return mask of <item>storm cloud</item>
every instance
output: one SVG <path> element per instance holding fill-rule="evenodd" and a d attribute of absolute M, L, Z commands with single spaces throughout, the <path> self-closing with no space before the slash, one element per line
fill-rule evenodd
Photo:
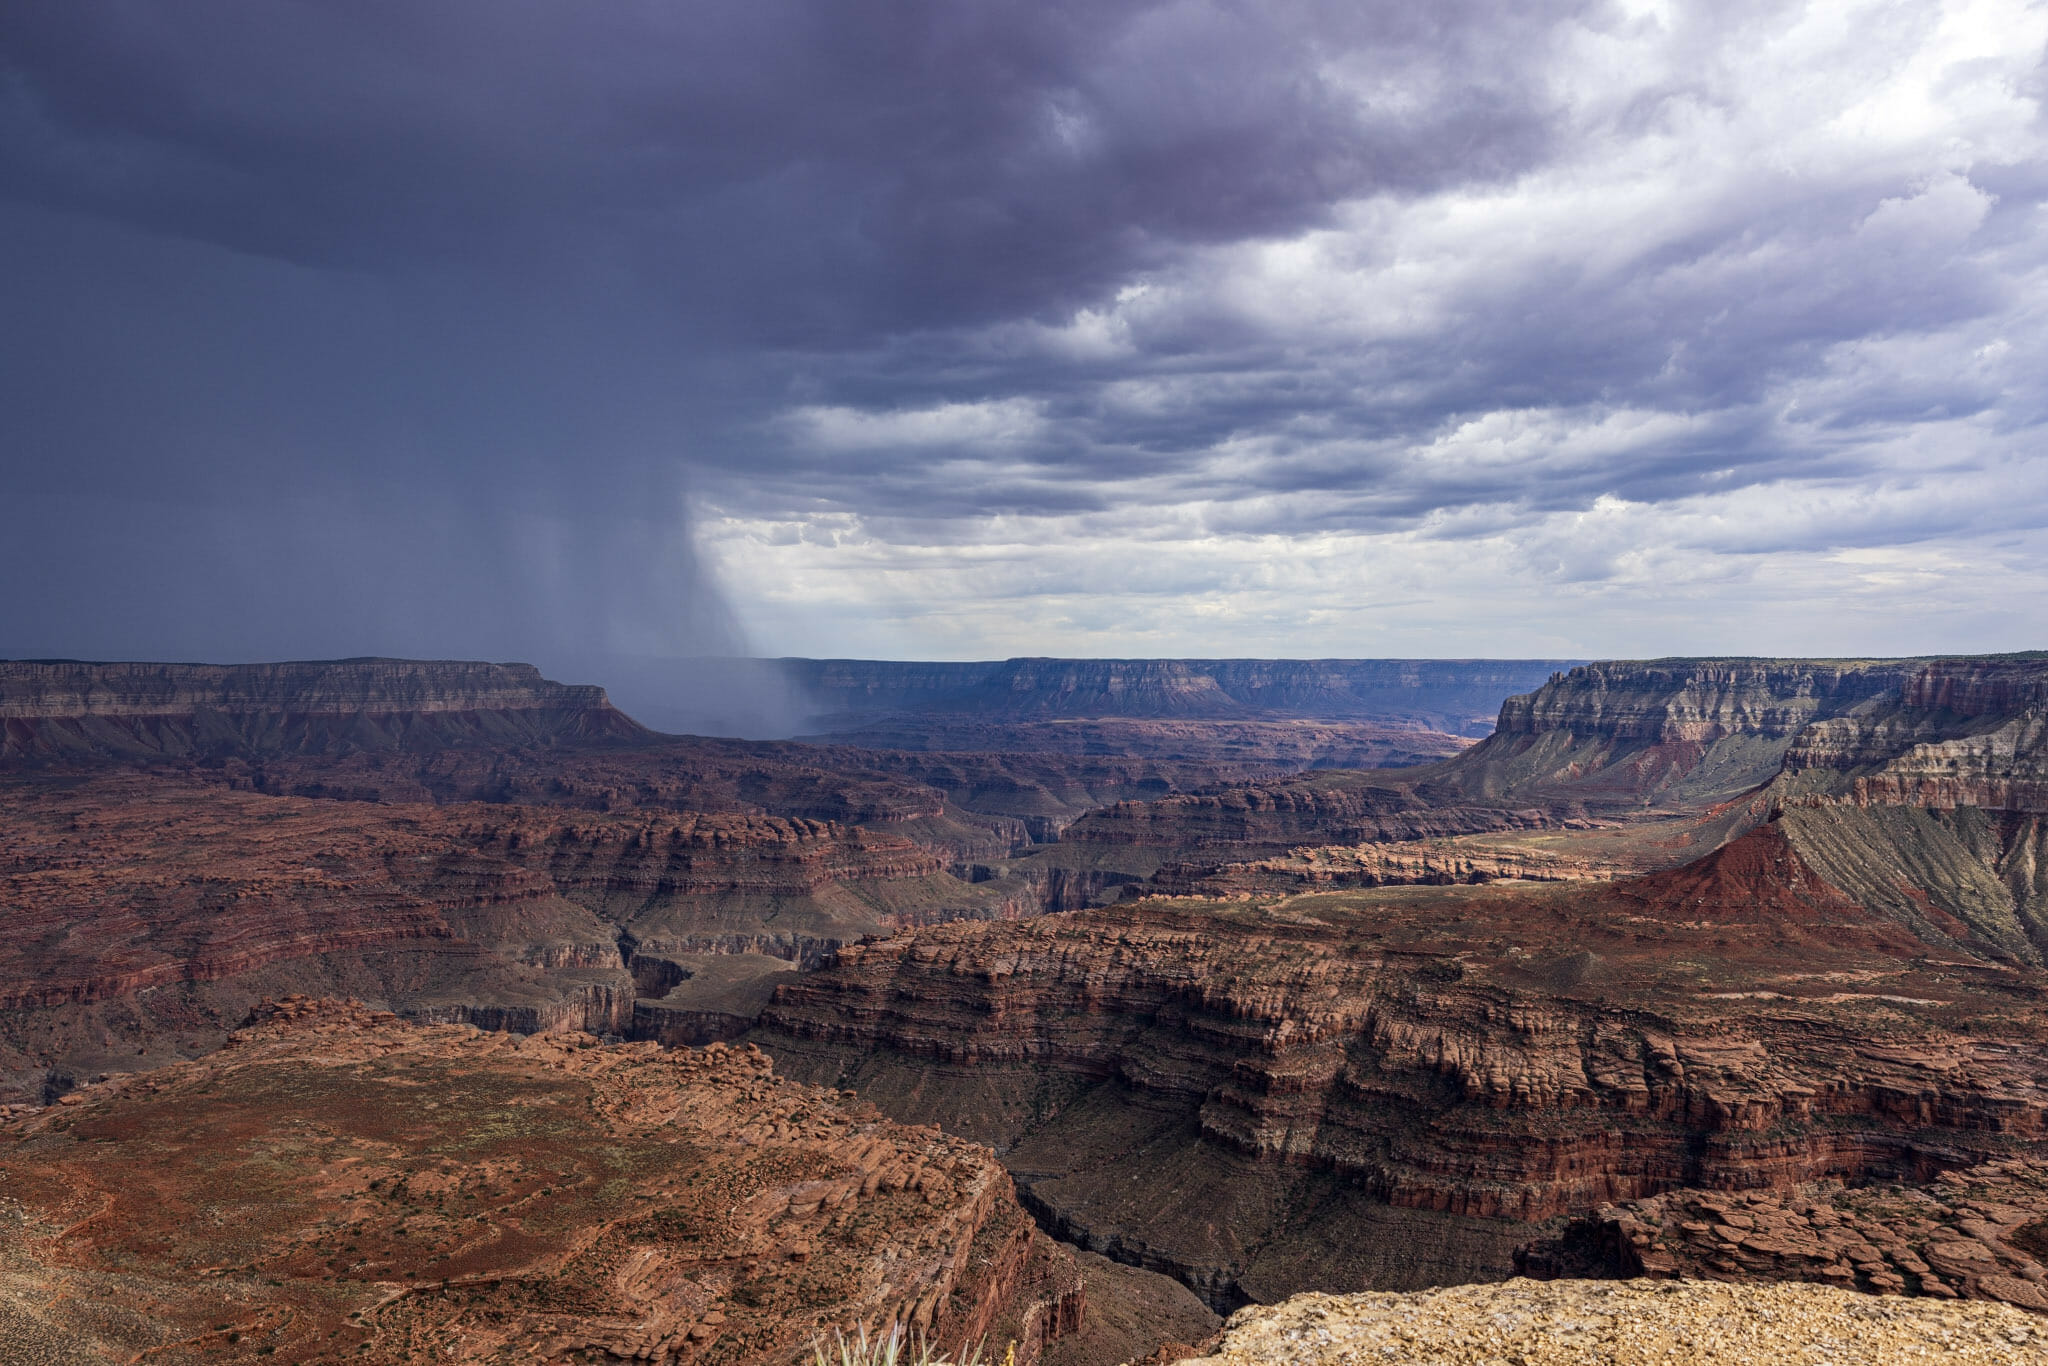
<path fill-rule="evenodd" d="M 0 651 L 230 657 L 387 652 L 525 657 L 588 676 L 610 658 L 743 650 L 811 654 L 1586 654 L 2007 648 L 2039 643 L 2046 586 L 2043 12 L 2027 4 L 1336 4 L 304 3 L 19 5 L 0 12 L 0 235 L 10 279 L 0 370 L 9 515 Z"/>

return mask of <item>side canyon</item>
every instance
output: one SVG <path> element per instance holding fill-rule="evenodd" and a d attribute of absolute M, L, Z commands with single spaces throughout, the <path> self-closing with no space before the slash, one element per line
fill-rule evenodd
<path fill-rule="evenodd" d="M 1954 1273 L 1918 1233 L 1874 1263 L 1729 1249 L 1705 1210 L 1772 1210 L 1772 1228 L 1846 1220 L 1841 1193 L 1983 1191 L 1930 1228 L 2033 1207 L 2034 1164 L 2048 1159 L 2048 656 L 1860 661 L 1667 660 L 1571 666 L 1448 662 L 1439 679 L 1396 661 L 1010 661 L 1003 667 L 802 665 L 839 698 L 840 728 L 804 743 L 664 736 L 526 667 L 384 660 L 224 667 L 0 663 L 0 1101 L 25 1136 L 117 1104 L 131 1130 L 186 1077 L 262 1090 L 294 1047 L 424 1049 L 483 1086 L 500 1063 L 641 1068 L 714 1055 L 806 1112 L 910 1127 L 972 1166 L 1005 1289 L 889 1290 L 856 1303 L 818 1284 L 799 1294 L 808 1330 L 872 1320 L 1012 1337 L 1052 1366 L 1103 1366 L 1206 1334 L 1217 1313 L 1307 1290 L 1403 1290 L 1531 1273 L 1827 1280 L 1878 1293 L 1994 1298 L 2042 1311 L 2026 1218 L 2005 1218 L 1988 1269 Z M 590 1351 L 678 1360 L 777 1360 L 795 1341 L 593 1302 Z M 386 1354 L 427 1343 L 427 1320 L 341 1312 L 329 1327 Z M 650 1279 L 695 1275 L 668 1253 L 622 1250 Z M 490 1300 L 532 1342 L 572 1328 Z M 207 1316 L 155 1282 L 160 1326 Z M 1491 733 L 1458 719 L 1486 686 L 1499 688 Z M 488 1052 L 527 1037 L 557 1053 Z"/>

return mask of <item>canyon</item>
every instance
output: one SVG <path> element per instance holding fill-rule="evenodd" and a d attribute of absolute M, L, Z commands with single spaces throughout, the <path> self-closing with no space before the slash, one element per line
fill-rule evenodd
<path fill-rule="evenodd" d="M 0 1177 L 7 1237 L 0 1244 L 0 1326 L 15 1351 L 43 1344 L 61 1360 L 489 1361 L 582 1358 L 779 1363 L 839 1334 L 907 1327 L 949 1352 L 992 1338 L 1017 1343 L 1023 1364 L 1081 1319 L 1085 1292 L 1074 1259 L 1040 1234 L 1011 1197 L 1008 1177 L 985 1150 L 934 1131 L 893 1124 L 846 1097 L 781 1080 L 758 1051 L 602 1044 L 585 1033 L 515 1035 L 407 1022 L 351 1004 L 292 997 L 266 1004 L 213 1055 L 69 1093 L 61 1105 L 0 1118 Z"/>
<path fill-rule="evenodd" d="M 236 1051 L 281 999 L 352 998 L 394 1018 L 379 1026 L 592 1041 L 577 1057 L 639 1047 L 773 1059 L 774 1072 L 977 1149 L 1077 1289 L 1062 1333 L 1036 1342 L 1050 1366 L 1103 1366 L 1206 1335 L 1215 1313 L 1308 1291 L 1400 1291 L 1515 1274 L 1805 1279 L 1918 1296 L 2002 1299 L 2031 1312 L 2029 1164 L 2048 1158 L 2048 656 L 1899 660 L 1663 660 L 1582 665 L 1311 661 L 1010 661 L 1001 667 L 799 662 L 848 728 L 801 742 L 658 735 L 617 712 L 599 689 L 553 685 L 525 667 L 382 660 L 275 666 L 0 665 L 7 748 L 0 752 L 0 1096 L 24 1123 Z M 1706 1210 L 1771 1210 L 1784 1247 L 1825 1247 L 1847 1191 L 1900 1231 L 1877 1262 L 1729 1248 Z M 1992 1266 L 1950 1276 L 1928 1242 L 1999 1213 Z M 1911 1208 L 1965 1178 L 1979 1194 L 1911 1225 Z M 1499 687 L 1490 734 L 1458 719 L 1479 686 Z"/>
<path fill-rule="evenodd" d="M 938 927 L 843 951 L 826 970 L 783 985 L 752 1036 L 796 1076 L 858 1087 L 894 1113 L 940 1123 L 997 1147 L 1041 1221 L 1076 1242 L 1180 1278 L 1222 1310 L 1307 1289 L 1395 1288 L 1508 1275 L 1518 1248 L 1589 1207 L 1671 1191 L 1777 1189 L 1823 1180 L 1911 1181 L 2035 1151 L 2044 1139 L 2039 817 L 2030 771 L 2040 760 L 2042 659 L 1988 661 L 1672 661 L 1579 668 L 1504 706 L 1497 734 L 1443 763 L 1388 773 L 1306 775 L 1114 806 L 1075 821 L 1049 856 L 1090 872 L 1120 899 L 1026 922 Z"/>
<path fill-rule="evenodd" d="M 1020 726 L 1041 735 L 1046 721 L 1167 720 L 1269 722 L 1277 720 L 1390 723 L 1473 738 L 1490 732 L 1501 699 L 1540 686 L 1552 673 L 1577 661 L 1501 660 L 1016 659 L 970 662 L 713 658 L 679 662 L 673 685 L 679 692 L 714 699 L 770 694 L 789 698 L 814 737 L 919 749 L 1014 747 Z"/>

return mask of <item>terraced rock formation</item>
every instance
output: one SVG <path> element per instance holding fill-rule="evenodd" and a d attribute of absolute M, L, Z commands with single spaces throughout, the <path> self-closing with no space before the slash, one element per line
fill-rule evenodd
<path fill-rule="evenodd" d="M 1002 661 L 947 663 L 850 660 L 707 660 L 698 662 L 705 690 L 717 694 L 771 684 L 804 695 L 818 714 L 812 728 L 822 733 L 843 733 L 907 715 L 969 717 L 988 723 L 1065 718 L 1204 719 L 1294 718 L 1327 721 L 1389 721 L 1462 735 L 1485 734 L 1501 699 L 1540 684 L 1562 662 L 1533 660 L 1134 660 L 1021 658 Z"/>
<path fill-rule="evenodd" d="M 2048 1165 L 2036 1160 L 2010 1159 L 1943 1173 L 1929 1183 L 1847 1186 L 1838 1181 L 1799 1184 L 1789 1189 L 1740 1193 L 1687 1189 L 1598 1209 L 1517 1253 L 1517 1264 L 1528 1274 L 1814 1282 L 1879 1294 L 1998 1300 L 2048 1316 Z"/>
<path fill-rule="evenodd" d="M 1493 734 L 1423 784 L 1439 784 L 1464 799 L 1509 799 L 1522 804 L 1580 804 L 1595 810 L 1665 805 L 1703 806 L 1725 801 L 1773 779 L 1796 736 L 1813 723 L 1847 715 L 1898 693 L 1917 661 L 1751 660 L 1676 659 L 1579 665 L 1532 693 L 1505 701 Z"/>
<path fill-rule="evenodd" d="M 146 772 L 41 762 L 0 787 L 0 900 L 23 911 L 0 926 L 0 1048 L 15 1096 L 48 1100 L 85 1079 L 206 1051 L 260 997 L 293 990 L 359 996 L 411 1017 L 528 1030 L 590 1030 L 688 1044 L 749 1034 L 803 1080 L 858 1089 L 894 1115 L 995 1144 L 1043 1225 L 1120 1261 L 1173 1274 L 1219 1309 L 1308 1288 L 1404 1287 L 1506 1275 L 1531 1236 L 1602 1206 L 1689 1191 L 1790 1191 L 1818 1181 L 1923 1184 L 1947 1169 L 2038 1155 L 2048 1140 L 2048 941 L 2039 780 L 2048 659 L 1916 662 L 1670 661 L 1577 668 L 1503 708 L 1501 733 L 1443 762 L 1407 770 L 1272 776 L 1304 756 L 959 753 L 651 738 L 625 743 L 333 742 L 155 754 Z M 1109 671 L 1140 692 L 1182 674 Z M 1054 707 L 1011 724 L 1068 726 Z M 1101 707 L 1082 679 L 1058 695 Z"/>
<path fill-rule="evenodd" d="M 14 1350 L 47 1349 L 55 1360 L 464 1362 L 587 1359 L 783 1364 L 836 1330 L 917 1328 L 946 1350 L 1015 1342 L 1022 1363 L 1081 1321 L 1084 1291 L 1072 1259 L 1040 1235 L 1012 1198 L 1009 1179 L 985 1148 L 887 1121 L 844 1096 L 787 1082 L 753 1049 L 664 1051 L 652 1043 L 604 1047 L 586 1034 L 515 1036 L 450 1025 L 419 1028 L 351 1004 L 293 999 L 267 1006 L 215 1056 L 72 1092 L 61 1105 L 0 1119 L 0 1331 Z"/>
<path fill-rule="evenodd" d="M 1400 774 L 1318 775 L 1110 808 L 1075 823 L 1057 848 L 1033 854 L 1084 887 L 1067 905 L 1121 894 L 1122 902 L 1015 926 L 959 926 L 847 951 L 833 967 L 782 988 L 755 1036 L 803 1076 L 861 1086 L 894 1112 L 962 1126 L 1001 1149 L 1041 1218 L 1078 1242 L 1180 1276 L 1220 1307 L 1311 1286 L 1398 1286 L 1504 1274 L 1531 1224 L 1676 1189 L 1787 1189 L 1816 1180 L 1925 1182 L 1944 1169 L 2039 1151 L 2044 1130 L 2043 850 L 2031 776 L 2048 732 L 2048 657 L 1871 664 L 1686 661 L 1580 668 L 1504 708 L 1501 732 L 1445 764 Z"/>
<path fill-rule="evenodd" d="M 1214 759 L 1020 753 L 928 753 L 662 737 L 643 745 L 577 751 L 561 749 L 457 750 L 411 755 L 380 753 L 236 760 L 190 769 L 191 777 L 275 795 L 378 802 L 496 802 L 602 811 L 647 810 L 726 812 L 833 821 L 901 833 L 963 864 L 989 864 L 1059 835 L 1075 818 L 1106 804 L 1137 798 L 1154 798 L 1299 771 L 1306 760 L 1239 752 Z"/>
<path fill-rule="evenodd" d="M 664 995 L 663 966 L 679 954 L 752 951 L 803 964 L 859 938 L 954 916 L 1018 914 L 998 884 L 970 885 L 943 872 L 940 856 L 901 837 L 826 823 L 755 816 L 631 812 L 607 814 L 507 805 L 402 806 L 272 797 L 148 773 L 26 780 L 1 787 L 0 917 L 0 1085 L 22 1097 L 56 1093 L 83 1077 L 141 1067 L 212 1048 L 259 997 L 294 991 L 355 995 L 411 1016 L 517 1029 L 633 1033 L 637 994 Z"/>
<path fill-rule="evenodd" d="M 2001 960 L 2040 963 L 2048 951 L 2048 686 L 2048 655 L 1938 660 L 1912 672 L 1896 696 L 1857 713 L 1815 724 L 1798 734 L 1770 791 L 1788 836 L 1809 863 L 1858 902 L 1907 926 L 1928 943 Z"/>
<path fill-rule="evenodd" d="M 1244 883 L 1241 870 L 1322 848 L 1326 865 L 1356 846 L 1457 841 L 1509 832 L 1582 831 L 1619 822 L 1670 827 L 1636 839 L 1615 867 L 1635 871 L 1676 864 L 1730 840 L 1783 805 L 1780 791 L 1760 791 L 1800 763 L 1812 736 L 1896 711 L 1904 682 L 1925 671 L 1922 661 L 1679 660 L 1592 663 L 1555 675 L 1535 692 L 1505 701 L 1493 734 L 1446 761 L 1395 770 L 1317 773 L 1213 785 L 1208 791 L 1117 803 L 1075 821 L 1060 836 L 1065 848 L 1034 853 L 1035 861 L 1088 888 L 1071 906 L 1147 885 L 1168 892 Z"/>
<path fill-rule="evenodd" d="M 1831 889 L 1766 825 L 1696 865 L 1619 883 L 1385 888 L 1236 901 L 1153 899 L 1004 925 L 953 925 L 841 951 L 835 966 L 784 985 L 753 1036 L 796 1076 L 858 1088 L 898 1116 L 936 1121 L 998 1147 L 1042 1220 L 1079 1244 L 1181 1277 L 1219 1307 L 1329 1285 L 1395 1287 L 1505 1275 L 1530 1223 L 1679 1186 L 1765 1188 L 1824 1178 L 1924 1177 L 1947 1166 L 2027 1151 L 2048 1136 L 2043 978 L 2031 970 L 1936 958 L 1904 928 Z"/>
<path fill-rule="evenodd" d="M 100 761 L 490 747 L 639 743 L 653 736 L 610 705 L 602 688 L 551 683 L 530 665 L 367 658 L 335 661 L 232 665 L 0 661 L 0 766 Z"/>

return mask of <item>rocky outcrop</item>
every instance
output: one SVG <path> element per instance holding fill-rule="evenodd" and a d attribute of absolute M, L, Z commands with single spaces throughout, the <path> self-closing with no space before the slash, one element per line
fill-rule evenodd
<path fill-rule="evenodd" d="M 1641 870 L 1631 865 L 1604 860 L 1586 851 L 1474 837 L 1300 848 L 1281 856 L 1217 866 L 1207 862 L 1166 864 L 1144 886 L 1144 892 L 1165 895 L 1231 896 L 1299 890 L 1417 885 L 1477 885 L 1500 881 L 1550 882 L 1604 880 Z"/>
<path fill-rule="evenodd" d="M 641 743 L 652 735 L 609 705 L 602 688 L 551 683 L 530 665 L 384 659 L 240 665 L 0 661 L 0 765 L 374 751 L 428 751 L 446 748 Z"/>
<path fill-rule="evenodd" d="M 1742 1366 L 1781 1361 L 1873 1366 L 1937 1359 L 1963 1366 L 2000 1366 L 2037 1359 L 2048 1337 L 2037 1322 L 2005 1305 L 1882 1301 L 1816 1285 L 1743 1286 L 1661 1282 L 1539 1282 L 1518 1280 L 1502 1285 L 1463 1286 L 1408 1295 L 1302 1295 L 1279 1305 L 1246 1308 L 1233 1316 L 1212 1354 L 1187 1359 L 1181 1366 L 1349 1366 L 1362 1362 L 1426 1362 L 1433 1366 L 1488 1366 L 1503 1361 L 1529 1366 L 1665 1366 Z"/>
<path fill-rule="evenodd" d="M 1774 777 L 1796 735 L 1814 722 L 1839 716 L 1895 693 L 1917 662 L 1913 661 L 1730 660 L 1611 661 L 1575 667 L 1531 693 L 1504 702 L 1494 734 L 1425 780 L 1423 791 L 1461 798 L 1543 803 L 1581 803 L 1593 808 L 1626 809 L 1655 803 L 1709 805 L 1758 786 Z"/>
<path fill-rule="evenodd" d="M 1062 842 L 1078 844 L 1140 845 L 1169 850 L 1235 851 L 1262 850 L 1280 851 L 1300 846 L 1422 839 L 1509 829 L 1537 829 L 1552 823 L 1542 812 L 1531 809 L 1433 804 L 1406 788 L 1375 775 L 1332 774 L 1232 788 L 1217 793 L 1176 796 L 1148 802 L 1120 802 L 1075 821 L 1062 835 Z"/>
<path fill-rule="evenodd" d="M 58 1338 L 98 1359 L 190 1354 L 212 1360 L 341 1358 L 373 1362 L 608 1359 L 782 1363 L 839 1332 L 916 1330 L 945 1351 L 1014 1340 L 1025 1363 L 1081 1312 L 1073 1261 L 1045 1242 L 1013 1200 L 1008 1176 L 984 1148 L 931 1131 L 892 1124 L 841 1095 L 782 1081 L 753 1049 L 667 1052 L 652 1044 L 603 1047 L 587 1035 L 497 1036 L 461 1026 L 415 1027 L 353 1005 L 295 999 L 268 1005 L 214 1057 L 76 1091 L 61 1105 L 4 1121 L 0 1166 L 10 1225 L 0 1282 L 22 1335 Z"/>
<path fill-rule="evenodd" d="M 1334 1274 L 1369 1284 L 1502 1274 L 1512 1226 L 1685 1185 L 1744 1189 L 1826 1178 L 1912 1177 L 2026 1148 L 2048 1137 L 2039 1024 L 2015 1007 L 2041 989 L 1990 969 L 1935 986 L 1921 942 L 1827 885 L 1767 826 L 1696 865 L 1589 890 L 1567 884 L 1424 888 L 1295 897 L 1277 904 L 1151 900 L 1002 926 L 951 926 L 841 951 L 834 966 L 783 986 L 754 1037 L 800 1076 L 856 1086 L 898 1114 L 953 1125 L 1002 1149 L 1039 1217 L 1078 1243 L 1182 1278 L 1217 1305 L 1275 1297 Z M 1390 1208 L 1404 1221 L 1400 1265 L 1347 1244 L 1316 1257 L 1317 1222 L 1341 1207 L 1354 1222 Z M 1955 1031 L 1956 1010 L 1983 1011 L 1967 1035 Z"/>
<path fill-rule="evenodd" d="M 2014 1158 L 1940 1176 L 1923 1185 L 1814 1183 L 1776 1191 L 1736 1193 L 1685 1190 L 1599 1209 L 1572 1222 L 1562 1233 L 1520 1250 L 1517 1263 L 1530 1274 L 1812 1282 L 1878 1294 L 1997 1300 L 2048 1317 L 2048 1165 Z"/>
<path fill-rule="evenodd" d="M 973 886 L 944 872 L 938 855 L 901 837 L 827 823 L 743 815 L 577 812 L 518 806 L 393 806 L 274 797 L 134 773 L 28 781 L 0 789 L 7 820 L 0 831 L 0 1077 L 19 1094 L 40 1094 L 56 1079 L 127 1069 L 213 1046 L 256 997 L 289 989 L 349 993 L 416 1017 L 523 1030 L 581 1029 L 622 1035 L 637 1027 L 635 970 L 693 952 L 757 952 L 812 965 L 846 942 L 955 916 L 1016 914 L 1022 907 L 1003 886 Z"/>
<path fill-rule="evenodd" d="M 2048 814 L 2048 655 L 1937 660 L 1907 676 L 1897 699 L 1859 715 L 1823 721 L 1801 733 L 1786 755 L 1784 788 L 1788 801 L 1803 797 L 1866 806 L 1901 805 L 1937 809 L 1968 807 L 2036 815 Z"/>

